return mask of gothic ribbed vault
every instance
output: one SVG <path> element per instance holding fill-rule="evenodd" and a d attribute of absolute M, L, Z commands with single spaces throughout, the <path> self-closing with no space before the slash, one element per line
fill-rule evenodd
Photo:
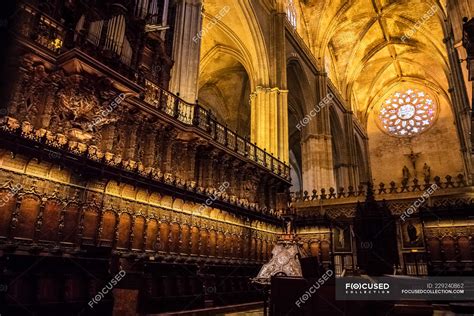
<path fill-rule="evenodd" d="M 443 42 L 444 34 L 444 0 L 301 0 L 298 7 L 299 18 L 297 31 L 305 40 L 321 63 L 325 65 L 331 79 L 341 92 L 361 121 L 365 122 L 371 109 L 379 103 L 385 94 L 402 82 L 412 83 L 429 87 L 442 95 L 446 95 L 448 88 L 447 73 L 448 66 L 446 50 Z"/>

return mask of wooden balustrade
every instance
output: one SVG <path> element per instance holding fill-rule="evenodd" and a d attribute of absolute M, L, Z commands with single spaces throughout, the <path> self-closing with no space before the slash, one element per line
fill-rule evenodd
<path fill-rule="evenodd" d="M 207 133 L 211 139 L 224 146 L 228 149 L 236 153 L 243 158 L 247 158 L 265 168 L 271 172 L 288 180 L 290 179 L 290 167 L 264 150 L 261 149 L 247 140 L 239 136 L 235 132 L 230 130 L 227 126 L 221 124 L 214 119 L 211 112 L 203 108 L 198 104 L 191 104 L 184 101 L 177 96 L 163 89 L 148 79 L 145 82 L 145 92 L 144 101 L 170 116 L 175 118 L 185 124 L 194 126 Z"/>

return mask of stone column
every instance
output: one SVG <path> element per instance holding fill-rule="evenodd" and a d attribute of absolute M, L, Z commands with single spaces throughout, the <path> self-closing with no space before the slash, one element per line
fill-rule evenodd
<path fill-rule="evenodd" d="M 180 95 L 185 101 L 194 103 L 197 98 L 198 90 L 198 82 L 200 55 L 201 39 L 199 35 L 202 27 L 202 17 L 201 13 L 202 5 L 202 0 L 179 0 L 177 4 L 173 46 L 173 59 L 175 62 L 171 75 L 170 90 L 174 93 L 180 93 Z"/>
<path fill-rule="evenodd" d="M 364 143 L 362 150 L 365 157 L 366 157 L 366 161 L 364 162 L 365 166 L 364 167 L 367 173 L 366 172 L 367 181 L 372 181 L 373 177 L 372 176 L 372 171 L 370 166 L 371 166 L 369 150 L 369 140 L 367 136 L 366 135 L 363 139 Z M 359 167 L 360 169 L 360 164 Z"/>
<path fill-rule="evenodd" d="M 289 137 L 288 132 L 289 134 L 288 121 L 288 90 L 280 90 L 278 104 L 278 109 L 279 113 L 278 118 L 279 118 L 278 123 L 278 149 L 277 156 L 282 162 L 289 163 Z"/>
<path fill-rule="evenodd" d="M 276 105 L 277 115 L 276 129 L 277 133 L 277 141 L 275 155 L 288 164 L 289 160 L 289 148 L 288 125 L 288 106 L 287 73 L 286 31 L 286 23 L 287 18 L 286 13 L 286 1 L 278 0 L 276 4 L 277 13 L 275 14 L 273 19 L 274 25 L 275 35 L 273 39 L 275 42 L 273 46 L 274 48 L 273 52 L 275 60 L 272 75 L 271 82 L 275 82 L 275 84 L 279 89 L 277 95 Z"/>
<path fill-rule="evenodd" d="M 334 174 L 334 167 L 332 149 L 332 138 L 330 129 L 329 106 L 331 106 L 328 98 L 327 79 L 327 74 L 320 73 L 318 79 L 317 88 L 317 102 L 320 111 L 310 120 L 303 130 L 302 145 L 302 163 L 303 185 L 303 190 L 310 192 L 314 189 L 327 188 L 336 186 Z"/>
<path fill-rule="evenodd" d="M 469 83 L 467 89 L 469 89 L 469 85 L 471 85 L 472 89 L 470 97 L 471 99 L 471 105 L 467 104 L 465 113 L 464 114 L 465 120 L 467 123 L 468 130 L 465 131 L 467 148 L 470 153 L 470 157 L 465 158 L 466 164 L 468 165 L 467 169 L 470 174 L 470 179 L 469 183 L 474 183 L 474 114 L 470 113 L 467 109 L 468 107 L 474 112 L 474 83 Z M 474 81 L 474 19 L 466 21 L 464 19 L 463 30 L 463 45 L 466 52 L 467 72 L 466 76 L 469 81 Z M 464 8 L 466 12 L 468 7 L 466 0 Z M 468 139 L 467 134 L 470 134 L 470 139 Z M 450 10 L 448 6 L 448 16 Z M 468 14 L 465 16 L 469 16 Z M 472 14 L 470 15 L 472 18 Z"/>
<path fill-rule="evenodd" d="M 286 2 L 282 0 L 277 0 L 275 6 L 276 10 L 272 17 L 272 33 L 270 37 L 270 45 L 269 52 L 270 56 L 269 82 L 261 83 L 257 86 L 251 95 L 251 141 L 274 156 L 285 162 L 289 162 L 288 115 L 288 108 L 287 97 L 288 99 L 286 68 L 287 63 L 285 46 L 286 38 L 286 31 L 285 27 L 286 21 Z"/>
<path fill-rule="evenodd" d="M 448 31 L 444 31 L 445 38 L 444 40 L 448 55 L 448 60 L 451 70 L 448 77 L 449 85 L 450 85 L 449 90 L 452 101 L 453 110 L 453 114 L 457 131 L 459 137 L 465 172 L 470 179 L 468 181 L 472 183 L 474 175 L 472 156 L 472 146 L 470 138 L 471 126 L 471 120 L 469 99 L 461 67 L 459 55 L 457 49 L 454 47 L 456 34 L 452 33 L 452 27 L 448 21 L 447 26 Z"/>
<path fill-rule="evenodd" d="M 347 170 L 348 176 L 347 182 L 342 184 L 343 187 L 346 188 L 350 185 L 356 187 L 359 183 L 359 178 L 357 164 L 357 158 L 356 143 L 355 145 L 356 140 L 354 135 L 353 112 L 351 111 L 347 111 L 344 116 L 345 123 L 345 129 L 348 134 L 346 138 L 347 154 L 347 160 L 348 166 Z"/>
<path fill-rule="evenodd" d="M 288 91 L 277 88 L 262 87 L 258 86 L 255 91 L 251 94 L 251 142 L 256 144 L 257 146 L 278 158 L 286 162 L 289 160 L 288 141 L 288 114 L 287 97 Z"/>
<path fill-rule="evenodd" d="M 302 147 L 302 158 L 303 180 L 303 189 L 309 192 L 316 188 L 317 189 L 326 188 L 326 192 L 329 187 L 335 187 L 335 182 L 332 155 L 332 139 L 330 135 L 311 135 L 303 140 Z"/>

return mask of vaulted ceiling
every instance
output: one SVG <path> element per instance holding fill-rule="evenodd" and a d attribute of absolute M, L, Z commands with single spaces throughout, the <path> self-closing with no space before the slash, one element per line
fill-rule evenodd
<path fill-rule="evenodd" d="M 299 18 L 297 31 L 306 41 L 314 53 L 325 65 L 331 79 L 361 120 L 364 122 L 372 108 L 381 101 L 383 97 L 401 83 L 411 83 L 415 85 L 427 87 L 446 97 L 448 89 L 447 73 L 448 67 L 446 48 L 443 42 L 444 34 L 443 27 L 445 0 L 300 0 L 297 6 Z"/>

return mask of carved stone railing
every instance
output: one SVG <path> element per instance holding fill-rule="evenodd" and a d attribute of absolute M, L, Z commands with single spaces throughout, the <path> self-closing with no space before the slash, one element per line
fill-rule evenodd
<path fill-rule="evenodd" d="M 465 178 L 461 173 L 455 178 L 449 175 L 445 176 L 445 182 L 438 176 L 433 178 L 434 181 L 425 181 L 422 183 L 416 178 L 412 180 L 412 184 L 405 182 L 400 185 L 393 181 L 389 183 L 389 187 L 387 187 L 385 183 L 379 183 L 377 187 L 374 186 L 374 194 L 382 197 L 384 195 L 417 192 L 422 192 L 435 185 L 436 185 L 438 189 L 453 189 L 467 187 L 468 185 Z M 308 191 L 300 192 L 291 192 L 291 200 L 294 202 L 303 202 L 319 200 L 344 199 L 358 197 L 366 197 L 366 186 L 360 185 L 356 188 L 349 186 L 347 190 L 344 188 L 340 188 L 336 192 L 336 189 L 332 187 L 328 189 L 323 188 L 319 190 L 314 189 L 310 194 Z"/>
<path fill-rule="evenodd" d="M 281 161 L 231 130 L 225 125 L 220 124 L 213 116 L 211 111 L 205 109 L 198 104 L 194 104 L 188 103 L 170 92 L 163 89 L 149 80 L 145 80 L 145 92 L 144 101 L 154 106 L 163 112 L 188 125 L 192 125 L 207 133 L 215 141 L 236 153 L 244 159 L 248 159 L 271 171 L 271 172 L 288 180 L 290 179 L 290 167 Z"/>

